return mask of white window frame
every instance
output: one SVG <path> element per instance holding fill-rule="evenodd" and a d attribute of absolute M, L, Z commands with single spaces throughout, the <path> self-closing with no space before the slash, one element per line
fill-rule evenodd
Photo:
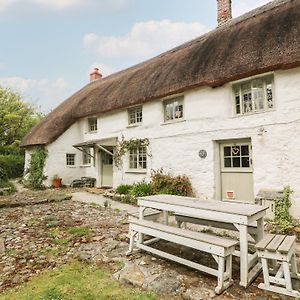
<path fill-rule="evenodd" d="M 73 167 L 75 166 L 76 160 L 76 154 L 72 153 L 66 153 L 66 166 Z M 70 164 L 71 159 L 73 162 L 73 164 Z M 72 156 L 72 160 L 71 158 L 70 156 Z"/>
<path fill-rule="evenodd" d="M 129 150 L 128 156 L 129 170 L 137 170 L 146 171 L 147 169 L 147 147 L 145 146 L 141 147 L 134 148 Z"/>
<path fill-rule="evenodd" d="M 97 132 L 98 128 L 98 121 L 97 117 L 90 117 L 92 118 L 88 118 L 88 131 L 91 133 Z"/>
<path fill-rule="evenodd" d="M 233 98 L 233 111 L 235 116 L 242 116 L 249 115 L 266 112 L 273 111 L 275 110 L 275 98 L 274 77 L 272 73 L 271 75 L 267 75 L 253 78 L 233 84 L 232 88 Z M 256 108 L 255 95 L 257 95 L 255 85 L 258 81 L 262 81 L 262 86 L 263 108 Z M 252 99 L 248 102 L 251 104 L 252 110 L 248 112 L 245 110 L 245 100 L 243 96 L 247 94 L 243 87 L 249 84 L 248 98 L 250 94 Z M 268 102 L 267 91 L 267 87 L 270 83 L 271 87 L 272 97 L 272 107 L 269 107 Z M 239 105 L 239 113 L 237 108 Z"/>
<path fill-rule="evenodd" d="M 164 100 L 163 103 L 163 107 L 164 123 L 169 123 L 176 122 L 184 120 L 184 96 L 178 96 L 176 97 Z M 171 110 L 171 117 L 169 119 L 168 115 L 170 115 L 170 113 L 167 112 L 167 108 Z M 183 108 L 180 110 L 177 109 L 181 106 Z M 177 105 L 175 104 L 178 103 Z"/>
<path fill-rule="evenodd" d="M 143 116 L 143 106 L 134 106 L 136 107 L 129 108 L 128 111 L 128 125 L 131 126 L 138 125 L 142 124 Z"/>
<path fill-rule="evenodd" d="M 82 153 L 82 165 L 85 166 L 90 166 L 92 162 L 91 152 L 91 148 L 89 147 L 84 147 Z M 87 154 L 89 153 L 90 155 Z"/>

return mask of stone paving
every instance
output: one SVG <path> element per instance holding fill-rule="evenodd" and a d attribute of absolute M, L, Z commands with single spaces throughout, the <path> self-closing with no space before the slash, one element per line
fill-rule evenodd
<path fill-rule="evenodd" d="M 103 264 L 110 266 L 115 279 L 124 284 L 128 284 L 150 290 L 163 295 L 173 295 L 181 299 L 191 300 L 210 299 L 286 299 L 288 298 L 259 290 L 257 286 L 261 281 L 261 277 L 256 280 L 254 284 L 246 290 L 239 286 L 238 262 L 234 259 L 234 285 L 220 296 L 215 295 L 216 278 L 168 261 L 140 252 L 127 257 L 125 254 L 128 248 L 127 232 L 128 234 L 127 213 L 118 207 L 108 208 L 92 203 L 81 203 L 77 201 L 68 200 L 34 205 L 32 198 L 40 199 L 45 198 L 44 194 L 35 194 L 31 199 L 30 205 L 19 207 L 0 209 L 0 291 L 20 284 L 39 274 L 42 270 L 56 268 L 66 263 L 70 260 L 76 258 L 101 266 Z M 165 242 L 161 242 L 155 246 L 167 248 L 172 252 L 176 251 L 187 256 L 197 259 L 199 254 Z M 26 201 L 28 194 L 22 193 L 17 196 Z M 1 255 L 1 238 L 5 247 Z M 213 262 L 210 258 L 201 256 L 202 259 Z"/>

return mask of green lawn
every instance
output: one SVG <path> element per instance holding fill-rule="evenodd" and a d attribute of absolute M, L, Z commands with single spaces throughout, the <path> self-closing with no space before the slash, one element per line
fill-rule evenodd
<path fill-rule="evenodd" d="M 137 300 L 157 300 L 162 299 L 154 294 L 124 286 L 113 280 L 109 271 L 104 268 L 98 268 L 75 261 L 59 269 L 45 272 L 37 276 L 22 286 L 7 291 L 3 294 L 0 294 L 0 300 L 85 300 L 124 300 L 128 299 Z"/>

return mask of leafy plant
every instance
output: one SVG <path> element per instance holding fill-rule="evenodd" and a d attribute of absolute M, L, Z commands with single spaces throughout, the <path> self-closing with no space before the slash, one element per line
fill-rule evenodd
<path fill-rule="evenodd" d="M 142 181 L 142 182 L 134 184 L 131 189 L 130 192 L 131 195 L 135 197 L 139 197 L 146 196 L 153 194 L 152 190 L 152 186 L 151 183 L 147 183 L 144 181 Z"/>
<path fill-rule="evenodd" d="M 43 172 L 45 164 L 46 159 L 48 155 L 48 152 L 46 148 L 42 146 L 37 146 L 31 155 L 30 165 L 28 171 L 29 175 L 26 184 L 30 187 L 34 189 L 40 189 L 44 187 L 43 185 L 43 181 L 47 178 L 44 174 Z"/>
<path fill-rule="evenodd" d="M 131 189 L 132 189 L 133 186 L 131 185 L 126 184 L 122 184 L 120 185 L 116 188 L 116 192 L 119 194 L 121 194 L 125 195 L 129 194 Z"/>
<path fill-rule="evenodd" d="M 135 139 L 125 140 L 123 136 L 122 139 L 118 144 L 114 153 L 114 161 L 116 166 L 120 166 L 122 162 L 122 157 L 129 151 L 136 148 L 144 147 L 148 147 L 149 145 L 150 144 L 148 139 L 147 138 L 141 139 Z"/>
<path fill-rule="evenodd" d="M 2 177 L 10 178 L 14 178 L 19 177 L 23 175 L 24 163 L 24 159 L 23 155 L 20 155 L 11 154 L 7 155 L 0 155 L 0 181 Z"/>
<path fill-rule="evenodd" d="M 188 177 L 184 175 L 173 176 L 167 173 L 164 173 L 163 169 L 160 169 L 156 171 L 152 171 L 151 178 L 151 183 L 153 191 L 153 193 L 158 194 L 170 194 L 184 196 L 193 196 L 193 191 L 191 183 Z"/>
<path fill-rule="evenodd" d="M 293 192 L 290 187 L 291 186 L 285 186 L 283 192 L 283 198 L 281 199 L 276 199 L 275 202 L 275 206 L 274 211 L 275 215 L 273 223 L 279 227 L 280 232 L 284 233 L 293 227 L 293 221 L 291 216 L 289 212 L 289 210 L 291 206 L 291 202 L 290 197 Z"/>

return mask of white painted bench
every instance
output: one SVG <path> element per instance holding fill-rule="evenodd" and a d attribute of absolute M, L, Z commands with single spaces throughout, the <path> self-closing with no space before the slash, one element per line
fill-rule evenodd
<path fill-rule="evenodd" d="M 196 269 L 200 271 L 208 273 L 218 278 L 218 284 L 214 291 L 218 294 L 221 293 L 232 284 L 232 254 L 235 250 L 235 246 L 238 242 L 236 241 L 214 236 L 205 233 L 201 233 L 153 222 L 144 220 L 132 220 L 130 222 L 129 232 L 130 230 L 130 244 L 128 254 L 132 253 L 135 240 L 136 240 L 136 247 L 154 254 L 174 261 Z M 172 242 L 178 244 L 211 254 L 217 263 L 218 265 L 218 270 L 168 253 L 149 246 L 149 241 L 144 242 L 143 235 L 146 235 Z M 134 238 L 137 234 L 139 235 L 138 239 Z"/>
<path fill-rule="evenodd" d="M 259 256 L 261 260 L 263 269 L 264 283 L 259 284 L 259 288 L 293 297 L 300 298 L 300 292 L 293 289 L 291 278 L 300 279 L 300 274 L 297 273 L 297 265 L 295 251 L 295 247 L 296 237 L 294 236 L 267 234 L 256 246 Z M 269 270 L 268 264 L 268 260 L 272 261 L 273 269 Z M 272 277 L 270 273 L 276 274 Z M 291 273 L 290 270 L 290 263 L 291 265 Z"/>
<path fill-rule="evenodd" d="M 150 221 L 157 221 L 160 215 L 161 215 L 161 211 L 154 209 L 146 209 L 144 213 L 144 219 Z M 131 219 L 132 218 L 139 219 L 139 211 L 136 212 L 132 213 L 129 212 L 128 214 L 129 216 L 129 223 Z"/>
<path fill-rule="evenodd" d="M 182 223 L 186 228 L 185 224 L 188 223 L 195 224 L 203 226 L 211 227 L 221 229 L 233 231 L 238 231 L 238 229 L 231 223 L 209 220 L 200 218 L 196 218 L 191 216 L 189 216 L 176 213 L 174 215 L 176 220 L 178 228 L 182 227 Z M 253 223 L 254 224 L 248 225 L 248 233 L 254 238 L 257 234 L 257 225 Z"/>

